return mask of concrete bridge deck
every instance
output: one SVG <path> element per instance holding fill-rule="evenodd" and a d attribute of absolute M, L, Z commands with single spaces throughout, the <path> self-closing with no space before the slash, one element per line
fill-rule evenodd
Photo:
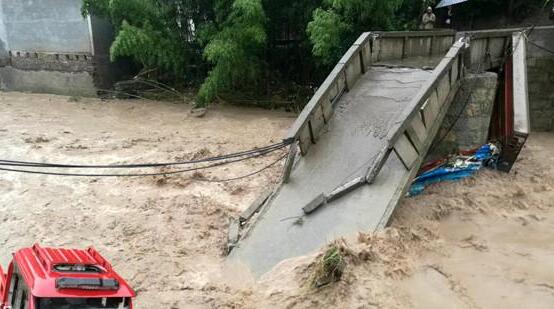
<path fill-rule="evenodd" d="M 273 199 L 272 206 L 256 221 L 256 232 L 244 239 L 233 253 L 233 257 L 247 263 L 255 274 L 262 274 L 287 257 L 301 255 L 316 249 L 326 242 L 341 236 L 352 234 L 370 227 L 377 228 L 391 199 L 396 192 L 398 183 L 407 172 L 398 158 L 386 165 L 373 185 L 367 185 L 348 196 L 337 200 L 324 206 L 309 216 L 304 216 L 302 208 L 312 200 L 322 193 L 326 194 L 356 178 L 365 175 L 368 169 L 377 162 L 377 156 L 386 145 L 386 138 L 394 124 L 398 121 L 410 101 L 432 75 L 432 72 L 419 69 L 374 67 L 370 69 L 338 103 L 334 117 L 314 147 L 297 165 L 291 175 L 289 183 L 283 186 Z M 303 217 L 303 224 L 298 224 L 295 219 Z"/>
<path fill-rule="evenodd" d="M 458 90 L 468 68 L 483 66 L 472 60 L 493 64 L 490 57 L 506 52 L 506 46 L 514 46 L 511 55 L 515 71 L 513 88 L 515 129 L 526 133 L 526 127 L 517 125 L 525 122 L 527 98 L 524 44 L 524 35 L 520 33 L 502 33 L 503 44 L 481 44 L 480 38 L 471 46 L 466 37 L 454 42 L 454 32 L 402 32 L 398 33 L 364 33 L 339 62 L 294 123 L 286 139 L 294 141 L 290 149 L 281 185 L 262 203 L 256 220 L 240 233 L 240 226 L 234 230 L 243 237 L 233 237 L 229 259 L 233 263 L 243 264 L 258 277 L 283 260 L 312 252 L 334 239 L 355 234 L 360 231 L 374 231 L 385 227 L 395 207 L 406 192 L 419 169 L 441 125 L 445 115 Z M 312 212 L 303 210 L 315 200 L 321 206 Z M 481 54 L 489 56 L 482 59 Z"/>

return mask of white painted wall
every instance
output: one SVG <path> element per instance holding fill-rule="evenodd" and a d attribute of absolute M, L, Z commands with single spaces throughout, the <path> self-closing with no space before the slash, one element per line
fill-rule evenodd
<path fill-rule="evenodd" d="M 514 130 L 519 133 L 530 134 L 530 122 L 529 103 L 528 92 L 527 69 L 527 44 L 526 39 L 523 33 L 513 33 L 513 65 L 514 109 Z"/>
<path fill-rule="evenodd" d="M 81 0 L 0 0 L 0 26 L 0 38 L 5 38 L 9 46 L 9 50 L 24 51 L 70 53 L 92 53 L 93 49 L 91 45 L 92 39 L 88 20 L 81 15 Z"/>

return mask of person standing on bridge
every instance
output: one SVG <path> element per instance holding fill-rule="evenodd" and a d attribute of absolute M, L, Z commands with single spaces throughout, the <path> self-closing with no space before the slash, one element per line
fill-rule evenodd
<path fill-rule="evenodd" d="M 428 7 L 422 18 L 422 25 L 424 30 L 430 30 L 434 29 L 434 26 L 436 21 L 436 17 L 434 13 L 433 12 L 432 7 Z"/>

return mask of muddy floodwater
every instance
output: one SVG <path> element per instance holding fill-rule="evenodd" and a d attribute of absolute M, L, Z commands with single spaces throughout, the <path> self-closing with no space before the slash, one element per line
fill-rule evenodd
<path fill-rule="evenodd" d="M 45 246 L 80 247 L 95 246 L 137 291 L 136 308 L 520 308 L 552 308 L 554 301 L 554 154 L 554 133 L 533 133 L 511 175 L 487 170 L 468 180 L 434 186 L 418 197 L 404 200 L 395 213 L 390 227 L 377 234 L 361 233 L 340 241 L 348 253 L 345 274 L 340 282 L 318 289 L 309 286 L 313 262 L 321 252 L 285 261 L 258 280 L 225 266 L 223 255 L 229 218 L 235 217 L 270 185 L 278 182 L 281 168 L 277 165 L 254 177 L 226 183 L 210 183 L 200 180 L 238 177 L 260 169 L 282 156 L 283 150 L 264 157 L 193 174 L 137 178 L 64 177 L 24 174 L 0 171 L 0 262 L 6 267 L 14 250 L 37 242 Z M 188 104 L 134 100 L 118 101 L 16 93 L 0 93 L 0 159 L 77 164 L 120 164 L 188 160 L 229 153 L 280 142 L 296 116 L 284 112 L 217 105 L 203 118 L 192 118 Z"/>

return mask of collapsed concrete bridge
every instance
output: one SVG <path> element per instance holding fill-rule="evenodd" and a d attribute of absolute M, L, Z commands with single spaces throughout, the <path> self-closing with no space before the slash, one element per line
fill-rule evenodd
<path fill-rule="evenodd" d="M 362 34 L 335 67 L 294 123 L 286 138 L 293 141 L 279 187 L 263 196 L 243 214 L 231 230 L 230 243 L 232 249 L 229 259 L 246 265 L 255 275 L 261 275 L 283 260 L 308 253 L 319 248 L 335 238 L 352 235 L 360 231 L 375 231 L 385 227 L 400 199 L 406 194 L 411 182 L 416 175 L 467 72 L 488 69 L 510 63 L 513 71 L 509 96 L 513 109 L 513 127 L 508 128 L 519 144 L 523 143 L 529 131 L 529 122 L 525 54 L 525 32 L 513 30 L 457 34 L 451 31 L 419 32 L 374 32 Z M 251 223 L 245 224 L 256 212 L 260 213 Z"/>

